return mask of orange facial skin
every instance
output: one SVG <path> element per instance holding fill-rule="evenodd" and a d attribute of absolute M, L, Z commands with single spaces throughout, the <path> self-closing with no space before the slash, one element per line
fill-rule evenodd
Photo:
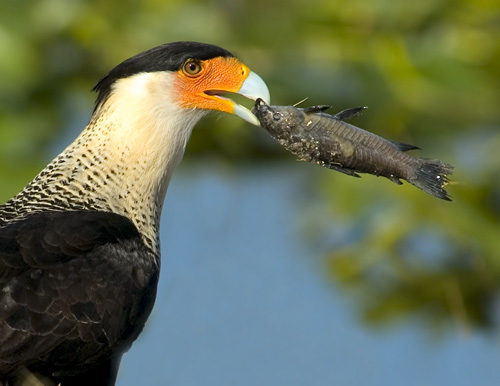
<path fill-rule="evenodd" d="M 222 93 L 237 93 L 243 83 L 250 73 L 250 69 L 234 57 L 227 58 L 223 57 L 218 57 L 208 60 L 199 60 L 189 59 L 185 62 L 180 70 L 178 70 L 174 79 L 174 85 L 178 99 L 178 104 L 185 108 L 196 108 L 201 109 L 216 110 L 229 113 L 234 113 L 234 109 L 235 103 L 228 99 L 218 96 Z"/>

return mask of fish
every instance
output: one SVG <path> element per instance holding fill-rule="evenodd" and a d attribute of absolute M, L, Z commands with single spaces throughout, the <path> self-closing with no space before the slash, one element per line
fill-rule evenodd
<path fill-rule="evenodd" d="M 452 174 L 454 167 L 440 160 L 416 157 L 407 153 L 411 150 L 421 150 L 417 146 L 395 141 L 391 141 L 375 134 L 345 122 L 361 114 L 366 107 L 349 108 L 334 115 L 326 113 L 330 106 L 322 105 L 307 107 L 269 105 L 260 98 L 256 100 L 252 112 L 259 121 L 261 126 L 285 148 L 302 160 L 315 163 L 319 165 L 354 177 L 360 177 L 359 172 L 385 177 L 400 186 L 404 180 L 431 195 L 444 200 L 451 201 L 451 197 L 444 188 L 449 182 L 448 176 Z"/>

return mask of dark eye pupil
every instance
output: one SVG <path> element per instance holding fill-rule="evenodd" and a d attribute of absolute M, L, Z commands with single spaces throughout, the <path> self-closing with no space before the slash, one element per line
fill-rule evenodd
<path fill-rule="evenodd" d="M 199 74 L 202 68 L 200 63 L 195 60 L 191 60 L 187 62 L 186 62 L 184 66 L 184 71 L 188 74 L 193 76 Z"/>

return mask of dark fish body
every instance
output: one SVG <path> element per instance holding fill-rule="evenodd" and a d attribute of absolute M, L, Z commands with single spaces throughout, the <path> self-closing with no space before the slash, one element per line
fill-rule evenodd
<path fill-rule="evenodd" d="M 451 200 L 444 188 L 448 181 L 447 176 L 452 173 L 453 167 L 441 161 L 415 157 L 408 154 L 409 150 L 418 149 L 416 146 L 390 141 L 343 121 L 358 116 L 364 107 L 345 110 L 335 115 L 330 115 L 323 112 L 330 106 L 317 106 L 306 108 L 299 108 L 292 106 L 270 106 L 258 98 L 252 111 L 257 117 L 263 127 L 288 150 L 303 160 L 311 162 L 352 176 L 359 177 L 358 173 L 366 173 L 378 176 L 383 176 L 398 184 L 403 179 L 426 192 L 441 199 Z"/>

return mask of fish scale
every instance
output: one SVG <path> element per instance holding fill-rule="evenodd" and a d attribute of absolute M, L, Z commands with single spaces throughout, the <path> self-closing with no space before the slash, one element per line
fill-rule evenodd
<path fill-rule="evenodd" d="M 262 127 L 284 147 L 302 160 L 311 162 L 351 176 L 360 177 L 358 173 L 366 173 L 385 177 L 397 184 L 401 184 L 401 179 L 438 198 L 450 201 L 450 197 L 444 188 L 448 183 L 448 175 L 452 174 L 453 166 L 441 161 L 410 156 L 406 151 L 419 149 L 415 146 L 388 140 L 343 121 L 358 115 L 364 108 L 348 109 L 334 115 L 323 113 L 329 106 L 316 106 L 305 108 L 300 108 L 293 106 L 271 106 L 258 98 L 252 111 L 258 119 Z"/>

